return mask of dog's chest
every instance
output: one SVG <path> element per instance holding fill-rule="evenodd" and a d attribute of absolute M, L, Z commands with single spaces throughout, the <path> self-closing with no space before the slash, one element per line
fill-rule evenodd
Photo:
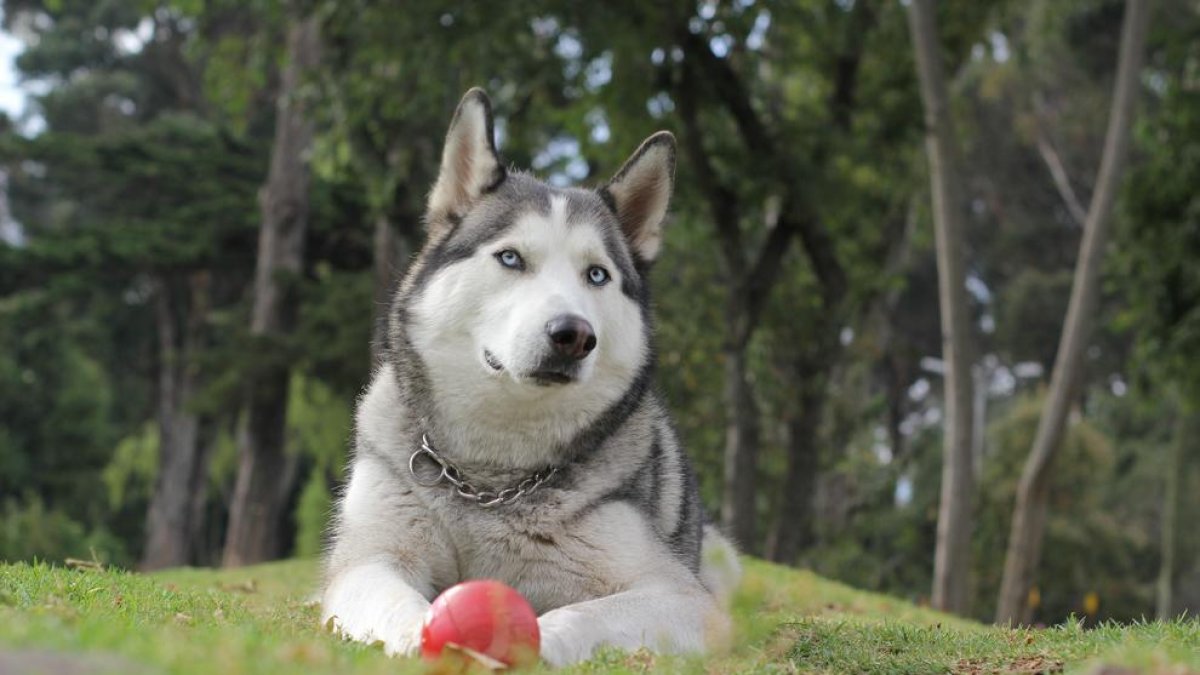
<path fill-rule="evenodd" d="M 463 509 L 453 523 L 447 523 L 457 559 L 460 580 L 486 578 L 500 580 L 514 587 L 527 598 L 539 614 L 558 607 L 610 594 L 615 591 L 614 580 L 608 579 L 598 543 L 591 532 L 573 530 L 570 525 L 544 513 L 536 515 L 525 509 L 506 507 L 491 509 Z"/>

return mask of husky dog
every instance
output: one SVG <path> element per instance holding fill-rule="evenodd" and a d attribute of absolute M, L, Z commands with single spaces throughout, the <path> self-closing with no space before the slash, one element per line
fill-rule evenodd
<path fill-rule="evenodd" d="M 693 471 L 666 410 L 650 383 L 654 361 L 646 272 L 660 250 L 662 228 L 673 184 L 675 141 L 664 131 L 649 137 L 610 181 L 598 190 L 554 188 L 527 174 L 505 170 L 494 146 L 491 104 L 482 90 L 472 89 L 458 106 L 445 141 L 440 172 L 426 206 L 427 242 L 400 286 L 390 311 L 387 353 L 357 407 L 355 451 L 327 562 L 321 621 L 353 640 L 382 643 L 389 654 L 413 654 L 430 600 L 449 586 L 471 578 L 496 578 L 518 589 L 539 615 L 542 659 L 555 666 L 587 659 L 599 646 L 681 653 L 705 651 L 722 642 L 730 629 L 725 604 L 740 574 L 735 549 L 704 520 Z"/>

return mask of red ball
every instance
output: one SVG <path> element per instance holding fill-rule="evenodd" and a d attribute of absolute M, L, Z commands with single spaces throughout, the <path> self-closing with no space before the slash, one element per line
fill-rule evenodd
<path fill-rule="evenodd" d="M 480 654 L 508 666 L 532 665 L 538 661 L 540 650 L 540 636 L 536 612 L 518 591 L 496 580 L 474 580 L 458 584 L 446 590 L 433 601 L 426 615 L 421 634 L 421 655 L 428 660 L 437 659 L 446 647 L 474 656 Z"/>

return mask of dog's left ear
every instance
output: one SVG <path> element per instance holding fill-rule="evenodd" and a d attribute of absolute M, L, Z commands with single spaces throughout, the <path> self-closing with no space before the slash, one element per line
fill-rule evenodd
<path fill-rule="evenodd" d="M 662 131 L 647 138 L 611 180 L 599 192 L 615 213 L 632 251 L 637 258 L 646 263 L 652 262 L 657 256 L 661 246 L 663 225 L 673 188 L 676 148 L 675 138 L 670 132 Z"/>
<path fill-rule="evenodd" d="M 464 95 L 454 115 L 444 144 L 439 174 L 427 204 L 427 219 L 431 228 L 462 217 L 483 194 L 503 182 L 506 174 L 495 147 L 493 117 L 490 99 L 481 88 L 473 88 Z"/>

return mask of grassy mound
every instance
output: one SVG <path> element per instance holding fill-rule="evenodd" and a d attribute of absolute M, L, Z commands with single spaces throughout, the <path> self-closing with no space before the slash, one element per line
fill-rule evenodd
<path fill-rule="evenodd" d="M 290 561 L 231 571 L 177 570 L 154 575 L 23 565 L 0 565 L 0 672 L 113 673 L 217 673 L 344 672 L 393 674 L 424 671 L 419 662 L 389 659 L 377 648 L 340 641 L 322 630 L 310 599 L 316 584 L 316 565 L 308 561 Z M 738 636 L 731 653 L 703 660 L 658 657 L 648 654 L 605 653 L 576 672 L 776 672 L 999 673 L 1082 672 L 1120 667 L 1148 673 L 1200 673 L 1200 620 L 1083 629 L 1075 625 L 1042 630 L 1006 630 L 957 619 L 887 597 L 851 589 L 805 572 L 748 560 L 746 578 L 734 604 Z"/>

